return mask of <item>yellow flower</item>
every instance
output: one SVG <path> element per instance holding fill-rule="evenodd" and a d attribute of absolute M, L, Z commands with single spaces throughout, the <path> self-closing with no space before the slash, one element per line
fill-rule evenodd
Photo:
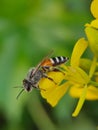
<path fill-rule="evenodd" d="M 80 39 L 76 44 L 73 50 L 72 56 L 71 59 L 71 68 L 67 67 L 66 72 L 66 78 L 64 79 L 68 79 L 71 87 L 70 88 L 69 93 L 72 97 L 79 98 L 80 98 L 77 106 L 75 110 L 72 115 L 73 116 L 77 116 L 81 109 L 85 100 L 85 99 L 90 100 L 94 100 L 98 99 L 98 88 L 97 88 L 93 85 L 98 85 L 97 83 L 92 81 L 91 79 L 94 74 L 96 66 L 96 62 L 97 60 L 95 56 L 92 62 L 90 67 L 89 74 L 87 74 L 84 70 L 79 67 L 80 66 L 79 62 L 80 64 L 80 57 L 83 53 L 87 47 L 88 46 L 88 42 L 83 39 Z M 79 51 L 80 49 L 80 53 Z M 76 57 L 76 59 L 74 58 Z M 75 59 L 75 62 L 74 60 Z"/>
<path fill-rule="evenodd" d="M 98 85 L 97 83 L 92 81 L 91 79 L 95 71 L 96 63 L 96 56 L 94 59 L 91 63 L 89 73 L 88 75 L 81 67 L 80 69 L 80 59 L 82 55 L 88 46 L 88 42 L 83 38 L 82 38 L 78 40 L 73 50 L 73 53 L 72 53 L 70 66 L 66 66 L 64 65 L 60 66 L 64 69 L 65 76 L 63 73 L 59 72 L 49 72 L 48 75 L 50 77 L 54 80 L 57 84 L 56 84 L 48 79 L 44 78 L 40 81 L 40 85 L 41 93 L 42 97 L 46 99 L 48 103 L 49 103 L 54 107 L 59 101 L 67 91 L 70 86 L 69 93 L 70 95 L 75 98 L 79 98 L 78 104 L 75 110 L 72 115 L 73 116 L 77 116 L 81 109 L 85 100 L 85 99 L 90 100 L 94 100 L 98 99 L 98 89 L 93 85 Z M 62 83 L 63 79 L 65 81 Z M 97 75 L 96 77 L 98 77 Z"/>
<path fill-rule="evenodd" d="M 98 77 L 98 73 L 96 70 L 98 54 L 98 29 L 97 31 L 98 25 L 98 0 L 93 0 L 91 6 L 91 11 L 93 15 L 96 19 L 91 22 L 91 24 L 86 24 L 86 28 L 85 30 L 88 40 L 87 42 L 84 38 L 79 39 L 75 45 L 73 50 L 70 62 L 70 66 L 61 65 L 61 66 L 63 69 L 63 73 L 61 72 L 49 72 L 48 75 L 50 77 L 54 80 L 57 84 L 56 84 L 48 79 L 44 78 L 40 80 L 39 86 L 41 90 L 41 93 L 42 97 L 46 99 L 48 103 L 49 103 L 54 107 L 68 90 L 69 90 L 70 97 L 71 96 L 75 98 L 79 98 L 79 100 L 76 108 L 72 115 L 73 117 L 77 116 L 81 109 L 85 100 L 85 99 L 90 100 L 98 100 Z M 94 56 L 92 60 L 85 59 L 81 59 L 82 54 L 84 53 L 88 46 L 90 46 L 91 49 L 94 54 Z M 85 65 L 89 64 L 88 65 L 88 66 Z M 93 82 L 92 80 L 93 78 Z M 85 63 L 82 63 L 83 62 Z M 66 74 L 63 74 L 64 73 Z"/>
<path fill-rule="evenodd" d="M 98 0 L 93 0 L 91 4 L 91 12 L 95 18 L 95 20 L 93 20 L 89 26 L 96 28 L 98 28 Z"/>

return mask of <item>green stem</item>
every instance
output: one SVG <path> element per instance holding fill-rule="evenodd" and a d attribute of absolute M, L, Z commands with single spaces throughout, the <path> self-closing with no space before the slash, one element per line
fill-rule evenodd
<path fill-rule="evenodd" d="M 76 108 L 72 115 L 74 117 L 76 117 L 79 113 L 82 107 L 86 97 L 87 91 L 87 85 L 85 85 L 82 92 L 80 96 L 80 99 L 79 100 Z"/>

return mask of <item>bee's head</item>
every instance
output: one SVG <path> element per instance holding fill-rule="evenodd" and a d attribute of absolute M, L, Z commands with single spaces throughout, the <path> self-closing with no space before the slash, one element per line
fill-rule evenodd
<path fill-rule="evenodd" d="M 32 90 L 32 86 L 31 82 L 26 79 L 24 79 L 23 82 L 24 89 L 28 91 L 28 92 Z"/>

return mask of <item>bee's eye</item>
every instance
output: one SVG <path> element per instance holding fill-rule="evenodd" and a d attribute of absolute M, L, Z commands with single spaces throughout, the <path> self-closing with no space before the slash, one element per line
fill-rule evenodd
<path fill-rule="evenodd" d="M 30 86 L 32 85 L 31 82 L 30 82 L 26 79 L 24 79 L 23 82 L 24 88 L 28 91 L 30 91 L 32 87 Z"/>

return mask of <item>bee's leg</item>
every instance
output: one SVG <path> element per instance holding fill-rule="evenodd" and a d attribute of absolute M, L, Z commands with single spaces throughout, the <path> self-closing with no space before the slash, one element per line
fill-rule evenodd
<path fill-rule="evenodd" d="M 52 78 L 46 75 L 42 76 L 50 80 L 56 84 L 57 84 Z"/>
<path fill-rule="evenodd" d="M 57 72 L 61 72 L 64 76 L 65 74 L 61 68 L 57 67 L 55 67 L 43 66 L 42 68 L 44 72 L 50 72 L 52 71 Z"/>
<path fill-rule="evenodd" d="M 38 89 L 40 88 L 37 86 L 32 85 L 34 86 L 31 87 Z"/>
<path fill-rule="evenodd" d="M 42 66 L 42 70 L 45 72 L 50 71 L 50 67 L 48 66 Z"/>
<path fill-rule="evenodd" d="M 39 88 L 39 84 L 37 88 L 39 90 L 47 91 L 46 90 L 40 87 Z"/>
<path fill-rule="evenodd" d="M 52 67 L 52 71 L 57 72 L 61 72 L 64 76 L 65 74 L 62 70 L 62 69 L 54 67 L 53 69 Z"/>
<path fill-rule="evenodd" d="M 42 90 L 46 91 L 46 90 L 40 87 L 39 87 L 38 83 L 37 85 L 34 86 L 34 84 L 32 87 L 38 90 Z"/>

